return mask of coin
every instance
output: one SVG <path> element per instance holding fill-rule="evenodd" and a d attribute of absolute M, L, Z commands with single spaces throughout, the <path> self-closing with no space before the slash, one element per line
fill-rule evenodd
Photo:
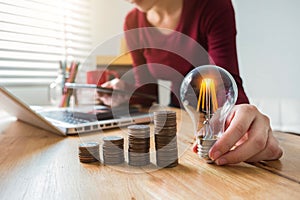
<path fill-rule="evenodd" d="M 103 142 L 102 148 L 103 158 L 104 165 L 105 164 L 110 165 L 114 165 L 121 164 L 125 161 L 124 154 L 124 138 L 120 136 L 107 136 L 102 138 Z"/>
<path fill-rule="evenodd" d="M 178 159 L 177 134 L 176 112 L 170 111 L 157 111 L 159 112 L 154 112 L 154 134 L 156 154 L 156 162 L 157 166 L 162 167 L 174 167 L 178 165 Z"/>
<path fill-rule="evenodd" d="M 85 143 L 80 143 L 78 147 L 79 151 L 78 152 L 80 162 L 85 163 L 89 163 L 96 162 L 100 160 L 99 151 L 99 143 L 95 142 L 83 142 Z"/>
<path fill-rule="evenodd" d="M 150 146 L 150 127 L 147 125 L 130 125 L 132 126 L 128 126 L 128 164 L 134 166 L 144 166 L 149 164 L 150 162 L 150 156 L 149 152 Z"/>

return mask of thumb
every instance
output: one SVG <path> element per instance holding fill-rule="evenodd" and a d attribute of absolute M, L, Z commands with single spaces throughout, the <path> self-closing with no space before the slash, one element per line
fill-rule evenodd
<path fill-rule="evenodd" d="M 101 87 L 111 88 L 112 86 L 111 81 L 108 81 L 102 84 L 101 83 Z"/>

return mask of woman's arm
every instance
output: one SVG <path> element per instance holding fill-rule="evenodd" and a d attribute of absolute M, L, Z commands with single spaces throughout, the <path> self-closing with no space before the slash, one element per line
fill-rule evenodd
<path fill-rule="evenodd" d="M 244 91 L 243 86 L 242 80 L 240 76 L 238 64 L 236 45 L 236 33 L 237 35 L 234 10 L 232 4 L 230 0 L 216 0 L 208 3 L 204 13 L 205 19 L 202 25 L 203 29 L 207 38 L 208 52 L 212 63 L 217 65 L 227 70 L 234 78 L 237 84 L 239 94 L 237 104 L 245 103 L 249 103 L 248 99 Z"/>
<path fill-rule="evenodd" d="M 149 71 L 147 66 L 147 62 L 143 54 L 143 47 L 138 28 L 137 18 L 137 12 L 138 11 L 134 10 L 129 13 L 125 19 L 124 28 L 125 39 L 133 61 L 133 71 L 135 82 L 136 92 L 149 94 L 158 97 L 158 91 L 157 80 L 153 77 Z M 136 98 L 132 97 L 129 103 L 137 104 L 141 104 L 146 106 L 150 106 L 154 101 L 144 98 Z"/>

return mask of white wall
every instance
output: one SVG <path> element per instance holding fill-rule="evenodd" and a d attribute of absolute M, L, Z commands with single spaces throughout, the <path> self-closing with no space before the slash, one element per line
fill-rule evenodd
<path fill-rule="evenodd" d="M 127 13 L 132 7 L 132 5 L 124 0 L 92 0 L 93 7 L 92 14 L 93 21 L 92 25 L 93 29 L 92 28 L 93 38 L 93 47 L 96 48 L 97 46 L 105 41 L 110 39 L 116 35 L 121 34 L 123 30 L 124 19 Z M 119 55 L 120 43 L 116 43 L 106 50 L 107 55 Z"/>
<path fill-rule="evenodd" d="M 233 0 L 235 6 L 238 34 L 237 41 L 238 54 L 241 73 L 246 91 L 251 100 L 255 104 L 265 113 L 270 116 L 274 129 L 296 132 L 300 132 L 300 73 L 300 66 L 299 62 L 300 50 L 299 51 L 300 43 L 300 25 L 299 27 L 300 15 L 299 11 L 300 5 L 300 0 L 253 0 L 249 1 Z"/>
<path fill-rule="evenodd" d="M 299 24 L 300 16 L 299 10 L 300 6 L 300 0 L 258 0 L 244 1 L 234 0 L 236 14 L 238 34 L 238 49 L 240 66 L 247 91 L 250 97 L 257 98 L 300 98 L 300 91 L 298 88 L 300 81 L 299 77 L 300 69 L 298 58 L 300 53 L 299 49 L 300 45 L 300 28 Z"/>

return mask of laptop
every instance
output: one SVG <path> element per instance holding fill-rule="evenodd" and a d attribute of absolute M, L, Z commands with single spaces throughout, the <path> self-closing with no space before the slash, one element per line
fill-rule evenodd
<path fill-rule="evenodd" d="M 0 87 L 0 108 L 12 115 L 17 117 L 17 119 L 24 122 L 32 125 L 63 136 L 96 131 L 135 124 L 146 123 L 150 123 L 153 117 L 151 113 L 146 112 L 142 112 L 137 108 L 130 108 L 124 109 L 124 107 L 111 110 L 111 109 L 105 106 L 97 106 L 93 107 L 93 110 L 86 112 L 81 111 L 80 109 L 70 108 L 35 109 L 27 105 L 3 87 Z"/>

